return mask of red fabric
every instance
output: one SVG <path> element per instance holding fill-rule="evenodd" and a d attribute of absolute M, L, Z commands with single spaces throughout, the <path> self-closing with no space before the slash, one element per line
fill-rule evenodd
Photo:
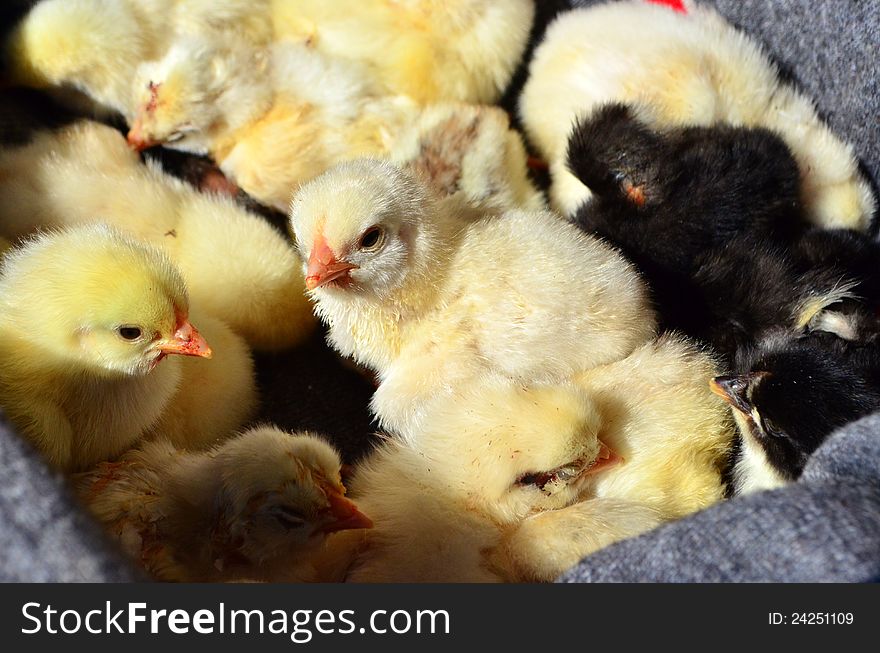
<path fill-rule="evenodd" d="M 647 0 L 647 1 L 655 4 L 659 4 L 667 6 L 676 11 L 682 13 L 687 13 L 683 0 Z"/>

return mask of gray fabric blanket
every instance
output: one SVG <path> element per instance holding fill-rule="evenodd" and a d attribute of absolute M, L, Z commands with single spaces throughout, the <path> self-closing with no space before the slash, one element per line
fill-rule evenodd
<path fill-rule="evenodd" d="M 880 444 L 880 417 L 870 418 L 837 435 L 814 461 L 802 482 L 784 490 L 731 501 L 637 539 L 611 547 L 586 560 L 564 580 L 732 580 L 867 580 L 880 578 Z M 874 1 L 852 0 L 817 2 L 810 0 L 705 0 L 714 5 L 733 22 L 766 43 L 771 53 L 792 73 L 839 134 L 851 142 L 875 181 L 880 175 L 880 142 L 877 118 L 880 113 L 877 72 L 880 68 L 880 15 Z M 36 455 L 0 418 L 0 581 L 124 581 L 138 578 L 71 498 L 62 479 L 48 471 Z M 541 14 L 536 37 L 564 0 L 537 0 Z M 10 0 L 0 10 L 4 24 L 30 4 L 30 0 Z M 356 420 L 360 430 L 370 428 L 362 415 Z M 510 101 L 517 96 L 515 87 L 506 95 Z"/>
<path fill-rule="evenodd" d="M 733 499 L 685 519 L 664 526 L 642 536 L 613 545 L 589 557 L 559 580 L 568 582 L 880 582 L 880 414 L 874 414 L 838 431 L 814 454 L 799 481 L 787 487 Z"/>

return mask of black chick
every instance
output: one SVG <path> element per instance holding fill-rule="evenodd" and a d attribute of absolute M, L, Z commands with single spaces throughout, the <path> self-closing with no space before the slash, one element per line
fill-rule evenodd
<path fill-rule="evenodd" d="M 748 234 L 760 241 L 789 243 L 806 228 L 800 198 L 799 167 L 784 142 L 769 130 L 727 126 L 691 127 L 655 132 L 637 119 L 631 108 L 621 104 L 609 104 L 575 126 L 568 144 L 568 167 L 593 192 L 594 198 L 574 218 L 583 228 L 611 239 L 638 263 L 646 267 L 679 270 L 705 251 L 729 242 L 731 238 Z"/>
<path fill-rule="evenodd" d="M 575 220 L 581 227 L 612 242 L 641 269 L 652 289 L 661 324 L 712 344 L 731 363 L 739 348 L 751 345 L 776 327 L 821 328 L 855 339 L 876 326 L 875 314 L 855 297 L 877 286 L 874 247 L 866 237 L 845 232 L 829 235 L 808 228 L 799 198 L 800 177 L 797 165 L 784 142 L 770 131 L 727 126 L 691 127 L 653 133 L 627 106 L 612 103 L 577 125 L 569 141 L 569 167 L 594 192 L 593 198 L 578 210 Z M 845 311 L 840 307 L 848 300 L 851 305 Z"/>
<path fill-rule="evenodd" d="M 783 333 L 767 338 L 754 347 L 741 350 L 736 364 L 739 374 L 714 378 L 712 389 L 730 404 L 741 435 L 741 448 L 734 473 L 734 485 L 738 494 L 779 486 L 799 478 L 809 457 L 834 430 L 854 420 L 880 409 L 880 349 L 873 345 L 847 341 L 829 333 L 818 332 L 798 337 Z"/>

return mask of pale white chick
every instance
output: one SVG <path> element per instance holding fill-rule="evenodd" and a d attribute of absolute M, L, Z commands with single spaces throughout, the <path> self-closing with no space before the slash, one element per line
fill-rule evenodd
<path fill-rule="evenodd" d="M 619 253 L 548 212 L 477 212 L 455 196 L 438 199 L 417 177 L 384 161 L 365 160 L 342 164 L 306 185 L 291 203 L 291 220 L 317 313 L 329 326 L 328 340 L 339 352 L 376 371 L 381 382 L 371 404 L 383 427 L 409 438 L 416 431 L 426 401 L 474 377 L 494 372 L 526 384 L 566 379 L 576 372 L 623 358 L 653 336 L 655 325 L 647 290 L 632 266 Z"/>
<path fill-rule="evenodd" d="M 566 164 L 567 143 L 575 120 L 590 115 L 594 109 L 611 102 L 642 105 L 644 117 L 658 127 L 666 125 L 710 125 L 718 123 L 767 128 L 779 134 L 792 151 L 803 175 L 803 194 L 810 220 L 819 226 L 864 229 L 869 225 L 877 202 L 859 168 L 852 147 L 835 136 L 819 116 L 812 102 L 784 79 L 761 45 L 728 23 L 710 7 L 688 2 L 682 12 L 640 0 L 628 0 L 599 4 L 562 13 L 548 29 L 530 64 L 529 77 L 520 99 L 519 109 L 527 136 L 549 163 L 552 177 L 551 201 L 565 215 L 572 215 L 591 194 L 568 170 Z"/>
<path fill-rule="evenodd" d="M 130 556 L 157 580 L 187 582 L 251 581 L 290 582 L 321 580 L 315 561 L 320 558 L 326 536 L 339 530 L 371 528 L 372 523 L 345 495 L 340 475 L 341 462 L 335 450 L 321 438 L 308 433 L 289 434 L 268 425 L 247 430 L 208 452 L 184 452 L 165 440 L 147 443 L 112 463 L 103 463 L 75 480 L 80 498 Z"/>
<path fill-rule="evenodd" d="M 591 370 L 575 383 L 522 387 L 501 379 L 485 379 L 432 406 L 420 437 L 408 444 L 392 438 L 356 470 L 351 493 L 376 524 L 354 557 L 347 580 L 376 582 L 435 581 L 550 581 L 594 550 L 713 504 L 723 497 L 721 470 L 735 435 L 728 415 L 716 406 L 703 376 L 716 370 L 711 358 L 683 340 L 663 338 L 640 348 L 627 359 Z"/>
<path fill-rule="evenodd" d="M 143 165 L 118 132 L 109 127 L 91 122 L 82 122 L 55 132 L 40 132 L 29 145 L 0 151 L 0 195 L 5 199 L 0 211 L 0 234 L 13 239 L 33 232 L 40 227 L 88 223 L 98 220 L 112 224 L 166 251 L 181 271 L 193 302 L 202 310 L 222 320 L 254 348 L 266 350 L 287 348 L 300 342 L 312 333 L 315 321 L 307 299 L 298 255 L 287 239 L 263 219 L 240 208 L 231 199 L 202 193 L 163 172 L 156 164 Z"/>
<path fill-rule="evenodd" d="M 47 233 L 28 240 L 4 256 L 0 284 L 0 406 L 19 431 L 39 449 L 53 466 L 70 472 L 114 458 L 159 427 L 184 446 L 202 446 L 239 427 L 255 408 L 256 396 L 250 352 L 244 343 L 221 323 L 206 318 L 199 323 L 217 346 L 216 352 L 190 321 L 190 306 L 183 279 L 164 254 L 104 225 L 92 224 Z M 183 356 L 209 358 L 216 354 L 216 360 L 184 364 Z"/>

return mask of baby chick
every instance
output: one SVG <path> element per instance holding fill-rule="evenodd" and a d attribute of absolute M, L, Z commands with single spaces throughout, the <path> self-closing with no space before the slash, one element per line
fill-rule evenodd
<path fill-rule="evenodd" d="M 316 304 L 315 311 L 329 326 L 328 340 L 339 352 L 376 371 L 381 382 L 371 404 L 382 425 L 404 436 L 416 430 L 423 404 L 432 396 L 448 392 L 460 382 L 492 372 L 526 383 L 559 380 L 586 369 L 623 358 L 654 335 L 654 321 L 645 287 L 631 266 L 617 252 L 550 213 L 509 211 L 500 215 L 471 210 L 456 197 L 438 198 L 413 175 L 386 162 L 363 160 L 340 165 L 303 187 L 291 204 L 291 222 L 306 270 L 306 283 Z"/>
<path fill-rule="evenodd" d="M 636 117 L 634 108 L 609 104 L 575 127 L 568 150 L 569 166 L 593 191 L 592 199 L 579 208 L 573 220 L 587 230 L 610 241 L 639 266 L 651 286 L 662 324 L 712 344 L 731 362 L 741 346 L 749 346 L 776 327 L 823 328 L 849 339 L 871 339 L 878 331 L 872 308 L 877 305 L 877 276 L 873 264 L 876 247 L 867 235 L 847 230 L 826 231 L 808 227 L 799 199 L 799 171 L 784 142 L 767 130 L 724 126 L 676 128 L 654 131 Z"/>
<path fill-rule="evenodd" d="M 742 352 L 734 375 L 716 377 L 711 384 L 712 389 L 729 404 L 740 431 L 742 447 L 736 464 L 734 477 L 737 493 L 742 494 L 781 486 L 797 479 L 810 456 L 834 430 L 880 408 L 880 351 L 876 346 L 848 342 L 832 334 L 819 331 L 799 337 L 783 333 L 768 337 L 753 348 Z"/>
<path fill-rule="evenodd" d="M 314 319 L 307 299 L 297 254 L 288 241 L 263 219 L 239 208 L 231 199 L 201 193 L 161 171 L 157 164 L 142 165 L 117 131 L 94 122 L 82 122 L 56 132 L 42 132 L 27 146 L 0 151 L 0 195 L 5 199 L 0 214 L 0 233 L 11 238 L 26 235 L 43 226 L 60 226 L 100 220 L 112 224 L 166 251 L 181 271 L 193 301 L 202 310 L 221 319 L 256 349 L 283 349 L 304 340 L 313 331 Z M 90 152 L 84 160 L 81 152 Z"/>
<path fill-rule="evenodd" d="M 96 224 L 52 232 L 33 238 L 4 256 L 0 281 L 0 402 L 7 416 L 56 468 L 78 471 L 121 454 L 160 423 L 167 428 L 187 425 L 194 430 L 190 434 L 175 433 L 175 437 L 199 445 L 218 436 L 217 429 L 235 429 L 254 407 L 255 395 L 252 364 L 246 346 L 216 323 L 212 328 L 223 341 L 223 357 L 215 363 L 223 383 L 209 389 L 203 385 L 216 377 L 202 375 L 199 367 L 185 367 L 179 359 L 184 356 L 212 357 L 212 348 L 189 320 L 189 302 L 181 275 L 160 251 L 139 243 L 107 226 Z M 209 394 L 209 411 L 203 403 Z"/>
<path fill-rule="evenodd" d="M 370 528 L 372 523 L 344 494 L 338 453 L 322 439 L 309 433 L 292 435 L 265 425 L 248 430 L 208 452 L 191 453 L 177 449 L 165 439 L 147 443 L 112 463 L 103 463 L 76 480 L 79 496 L 129 555 L 158 580 L 188 582 L 251 581 L 284 582 L 316 580 L 311 560 L 318 555 L 327 535 L 341 530 Z"/>
<path fill-rule="evenodd" d="M 501 4 L 486 0 L 457 0 L 450 2 L 407 0 L 390 5 L 384 0 L 230 0 L 219 3 L 206 0 L 43 0 L 19 23 L 6 49 L 16 82 L 37 86 L 70 86 L 81 90 L 98 103 L 132 118 L 130 81 L 140 62 L 157 60 L 175 44 L 202 39 L 213 48 L 258 51 L 284 40 L 306 45 L 323 56 L 357 64 L 384 94 L 404 94 L 423 104 L 446 100 L 490 103 L 498 99 L 511 78 L 525 48 L 535 10 L 533 0 L 509 0 Z"/>
<path fill-rule="evenodd" d="M 549 581 L 593 550 L 715 503 L 723 496 L 721 472 L 733 436 L 729 416 L 716 403 L 704 381 L 716 368 L 712 359 L 682 339 L 667 337 L 643 346 L 625 360 L 599 367 L 579 377 L 576 383 L 523 387 L 502 379 L 483 379 L 457 393 L 454 400 L 441 400 L 430 408 L 420 437 L 410 443 L 392 439 L 356 469 L 351 492 L 376 523 L 347 575 L 350 581 Z"/>
<path fill-rule="evenodd" d="M 165 19 L 176 0 L 44 0 L 37 3 L 15 28 L 7 41 L 5 51 L 8 73 L 14 83 L 36 88 L 69 87 L 82 92 L 95 103 L 98 111 L 114 111 L 127 115 L 131 110 L 130 89 L 132 74 L 141 61 L 154 59 L 164 49 Z"/>
<path fill-rule="evenodd" d="M 794 88 L 782 81 L 777 68 L 757 43 L 736 29 L 708 6 L 689 6 L 685 13 L 639 0 L 605 3 L 564 13 L 547 29 L 545 40 L 536 50 L 519 106 L 526 133 L 550 166 L 552 178 L 551 197 L 553 205 L 566 215 L 572 215 L 591 192 L 566 169 L 566 148 L 573 122 L 609 102 L 641 103 L 648 107 L 653 125 L 711 125 L 721 122 L 739 126 L 762 127 L 778 133 L 791 150 L 803 177 L 803 196 L 809 221 L 820 226 L 867 229 L 877 202 L 860 171 L 851 147 L 837 138 L 821 120 L 811 102 Z"/>
<path fill-rule="evenodd" d="M 506 114 L 497 108 L 444 103 L 422 108 L 403 96 L 376 97 L 363 69 L 354 63 L 330 59 L 302 44 L 283 42 L 273 45 L 269 56 L 259 59 L 245 51 L 214 50 L 195 40 L 173 46 L 162 61 L 143 65 L 135 81 L 139 109 L 127 139 L 136 150 L 162 143 L 172 148 L 210 154 L 229 178 L 255 199 L 284 212 L 294 189 L 338 162 L 364 156 L 388 156 L 401 165 L 410 165 L 426 176 L 445 194 L 461 190 L 470 201 L 507 207 L 543 208 L 543 199 L 528 179 L 525 152 L 520 136 L 510 128 Z"/>

